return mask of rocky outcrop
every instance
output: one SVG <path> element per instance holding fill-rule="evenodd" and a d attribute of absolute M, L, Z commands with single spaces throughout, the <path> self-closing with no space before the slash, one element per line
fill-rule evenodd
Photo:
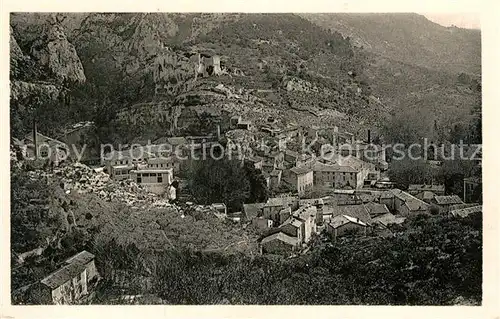
<path fill-rule="evenodd" d="M 10 81 L 11 95 L 11 101 L 16 102 L 31 101 L 35 98 L 44 101 L 53 101 L 59 98 L 61 93 L 61 88 L 53 84 L 47 83 L 32 83 L 21 81 Z"/>
<path fill-rule="evenodd" d="M 318 92 L 318 88 L 310 83 L 310 82 L 297 78 L 293 77 L 294 78 L 284 78 L 283 80 L 283 84 L 284 88 L 288 91 L 310 92 Z"/>
<path fill-rule="evenodd" d="M 21 59 L 25 56 L 24 55 L 16 40 L 14 36 L 14 32 L 11 26 L 10 29 L 10 56 L 11 60 L 16 60 L 16 61 Z"/>
<path fill-rule="evenodd" d="M 143 14 L 135 29 L 133 34 L 129 41 L 129 47 L 131 52 L 137 57 L 142 60 L 144 60 L 161 52 L 167 40 L 175 36 L 178 31 L 178 27 L 173 20 L 169 18 L 166 14 L 147 14 Z"/>
<path fill-rule="evenodd" d="M 55 18 L 47 21 L 42 37 L 38 40 L 34 42 L 31 48 L 31 54 L 41 67 L 47 70 L 57 83 L 63 84 L 80 84 L 86 81 L 83 67 L 74 46 L 68 41 L 64 32 L 63 28 Z"/>

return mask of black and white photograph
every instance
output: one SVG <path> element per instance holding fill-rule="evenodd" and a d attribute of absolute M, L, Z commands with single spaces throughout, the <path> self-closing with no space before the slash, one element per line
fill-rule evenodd
<path fill-rule="evenodd" d="M 483 306 L 482 59 L 481 23 L 478 13 L 415 12 L 367 13 L 119 12 L 9 12 L 9 20 L 10 262 L 10 296 L 12 305 L 290 305 Z"/>

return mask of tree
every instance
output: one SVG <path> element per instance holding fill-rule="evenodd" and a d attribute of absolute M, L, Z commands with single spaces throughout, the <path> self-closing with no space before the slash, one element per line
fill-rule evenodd
<path fill-rule="evenodd" d="M 250 184 L 250 196 L 248 197 L 246 202 L 251 203 L 262 202 L 266 202 L 269 197 L 270 192 L 267 186 L 266 180 L 261 170 L 257 169 L 250 163 L 246 163 L 244 167 L 246 174 L 246 176 Z"/>
<path fill-rule="evenodd" d="M 224 159 L 219 160 L 209 159 L 193 161 L 192 166 L 188 174 L 188 185 L 192 194 L 200 204 L 209 204 L 217 202 L 224 202 L 232 212 L 242 209 L 242 204 L 250 197 L 250 183 L 244 169 L 239 161 Z"/>
<path fill-rule="evenodd" d="M 408 157 L 406 157 L 400 160 L 392 160 L 390 168 L 388 172 L 391 180 L 395 182 L 401 188 L 405 189 L 411 184 L 417 184 L 432 183 L 437 177 L 437 171 L 424 161 L 422 160 L 413 160 Z"/>

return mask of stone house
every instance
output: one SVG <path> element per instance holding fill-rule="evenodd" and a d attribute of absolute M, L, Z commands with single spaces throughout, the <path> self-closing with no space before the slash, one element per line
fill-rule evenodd
<path fill-rule="evenodd" d="M 439 213 L 445 214 L 449 212 L 450 208 L 450 206 L 456 205 L 463 204 L 463 203 L 459 196 L 455 195 L 449 195 L 447 196 L 435 196 L 433 200 L 431 202 L 439 207 Z"/>
<path fill-rule="evenodd" d="M 391 191 L 394 195 L 391 202 L 387 205 L 389 209 L 391 209 L 395 211 L 401 215 L 406 217 L 406 216 L 429 212 L 430 205 L 408 193 L 397 189 L 392 189 Z"/>
<path fill-rule="evenodd" d="M 99 277 L 95 264 L 94 255 L 86 251 L 82 251 L 76 255 L 66 260 L 63 266 L 40 281 L 33 289 L 31 293 L 33 298 L 37 303 L 44 304 L 54 304 L 58 305 L 65 304 L 73 304 L 86 295 L 88 295 Z"/>
<path fill-rule="evenodd" d="M 291 217 L 285 221 L 280 227 L 280 231 L 288 235 L 297 239 L 297 244 L 299 245 L 304 242 L 304 229 L 305 231 L 304 223 L 296 218 Z"/>
<path fill-rule="evenodd" d="M 355 189 L 359 187 L 359 185 L 363 183 L 363 180 L 361 180 L 361 174 L 353 168 L 349 166 L 333 165 L 329 165 L 322 163 L 318 162 L 313 165 L 312 170 L 313 168 L 314 185 L 324 188 L 329 189 Z"/>
<path fill-rule="evenodd" d="M 173 169 L 173 173 L 176 175 L 179 174 L 180 170 L 180 162 L 176 160 L 174 156 L 169 156 L 171 157 L 159 157 L 149 158 L 146 160 L 147 164 L 147 168 L 152 170 L 157 169 Z"/>
<path fill-rule="evenodd" d="M 349 232 L 358 232 L 363 235 L 366 235 L 369 225 L 358 218 L 353 217 L 346 215 L 338 215 L 333 218 L 328 222 L 326 224 L 326 231 L 330 234 L 335 238 L 342 236 Z"/>
<path fill-rule="evenodd" d="M 289 170 L 289 182 L 298 193 L 299 196 L 304 196 L 308 192 L 312 190 L 314 184 L 313 173 L 313 169 L 306 167 L 295 167 Z"/>
<path fill-rule="evenodd" d="M 281 231 L 269 235 L 263 238 L 260 244 L 262 254 L 263 253 L 286 255 L 293 253 L 297 249 L 298 243 L 298 239 L 285 233 Z"/>
<path fill-rule="evenodd" d="M 292 210 L 296 210 L 298 207 L 298 199 L 294 197 L 277 197 L 275 198 L 269 198 L 267 202 L 263 205 L 262 210 L 262 216 L 265 218 L 270 219 L 274 221 L 275 225 L 280 225 L 284 220 L 286 215 L 290 216 Z"/>
<path fill-rule="evenodd" d="M 144 187 L 149 190 L 149 191 L 159 195 L 165 195 L 171 199 L 175 199 L 176 196 L 172 197 L 172 187 L 171 185 L 173 181 L 173 169 L 172 168 L 168 169 L 148 169 L 130 170 L 130 176 L 131 180 Z"/>
<path fill-rule="evenodd" d="M 316 221 L 318 212 L 316 206 L 310 205 L 303 205 L 299 209 L 292 213 L 292 217 L 297 220 L 301 221 L 303 224 L 303 243 L 309 242 L 313 234 L 317 233 Z"/>

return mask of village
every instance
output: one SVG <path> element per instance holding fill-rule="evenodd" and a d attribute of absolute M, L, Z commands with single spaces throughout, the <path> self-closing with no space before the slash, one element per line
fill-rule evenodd
<path fill-rule="evenodd" d="M 384 148 L 374 143 L 371 130 L 367 130 L 363 137 L 341 130 L 337 127 L 301 127 L 297 125 L 284 125 L 271 116 L 262 123 L 255 123 L 235 114 L 210 135 L 196 136 L 165 136 L 146 143 L 126 145 L 117 150 L 111 148 L 91 149 L 82 152 L 74 146 L 82 147 L 86 131 L 94 127 L 92 122 L 77 123 L 55 139 L 38 132 L 35 122 L 32 132 L 22 139 L 13 139 L 16 150 L 22 155 L 10 155 L 21 161 L 31 161 L 49 169 L 53 175 L 62 175 L 67 179 L 61 183 L 61 188 L 68 194 L 73 191 L 97 193 L 103 200 L 122 199 L 132 206 L 149 203 L 158 207 L 174 206 L 200 210 L 236 224 L 243 228 L 251 228 L 259 233 L 258 243 L 262 254 L 289 257 L 307 253 L 315 240 L 337 243 L 344 237 L 389 237 L 397 235 L 392 226 L 404 223 L 407 218 L 421 214 L 447 215 L 459 218 L 482 211 L 481 203 L 471 202 L 471 195 L 481 183 L 481 179 L 469 177 L 463 180 L 463 196 L 447 195 L 444 184 L 410 185 L 407 190 L 398 189 L 388 176 L 389 165 Z M 192 200 L 186 185 L 185 177 L 193 161 L 202 161 L 216 153 L 218 158 L 227 157 L 251 165 L 263 175 L 271 195 L 265 202 L 241 203 L 242 211 L 232 211 L 222 202 L 204 206 Z M 87 294 L 98 276 L 91 252 L 83 251 L 68 260 L 64 266 L 41 281 L 40 298 L 50 303 L 69 303 Z M 219 56 L 205 57 L 197 55 L 194 73 L 201 77 L 215 76 L 228 71 L 221 68 Z M 155 70 L 156 94 L 162 94 L 167 89 L 161 79 L 166 68 L 167 57 L 157 58 Z M 108 191 L 105 186 L 109 183 L 128 187 L 127 191 Z M 308 150 L 303 145 L 312 145 Z M 221 127 L 229 127 L 223 132 Z"/>

